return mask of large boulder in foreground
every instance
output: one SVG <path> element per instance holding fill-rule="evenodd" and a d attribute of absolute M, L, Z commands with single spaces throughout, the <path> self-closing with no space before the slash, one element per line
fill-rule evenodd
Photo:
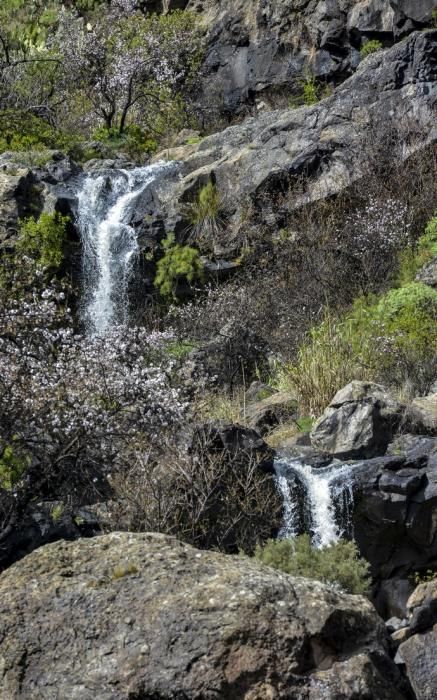
<path fill-rule="evenodd" d="M 373 383 L 354 380 L 337 393 L 322 416 L 315 424 L 311 433 L 311 444 L 319 450 L 340 458 L 370 458 L 378 454 L 384 453 L 394 433 L 401 421 L 404 409 L 398 402 L 394 400 L 383 386 Z"/>
<path fill-rule="evenodd" d="M 170 537 L 156 534 L 114 534 L 70 543 L 58 542 L 37 550 L 0 576 L 0 697 L 4 700 L 68 698 L 72 700 L 171 699 L 177 700 L 244 699 L 332 700 L 370 697 L 380 700 L 402 700 L 408 697 L 396 668 L 387 654 L 385 627 L 366 598 L 338 593 L 324 584 L 282 574 L 246 558 L 201 552 Z"/>

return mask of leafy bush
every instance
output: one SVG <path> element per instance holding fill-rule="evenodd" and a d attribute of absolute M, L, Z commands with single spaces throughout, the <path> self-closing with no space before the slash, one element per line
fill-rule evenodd
<path fill-rule="evenodd" d="M 156 138 L 151 138 L 147 132 L 137 125 L 132 124 L 127 127 L 122 135 L 119 134 L 119 130 L 115 127 L 107 128 L 102 126 L 96 129 L 93 133 L 94 139 L 101 142 L 111 150 L 115 151 L 124 152 L 132 159 L 139 159 L 145 156 L 151 155 L 156 152 L 158 145 Z"/>
<path fill-rule="evenodd" d="M 174 235 L 170 234 L 163 243 L 164 255 L 157 263 L 157 272 L 154 283 L 163 297 L 167 298 L 171 297 L 175 298 L 177 285 L 181 279 L 185 279 L 189 282 L 203 279 L 203 264 L 198 250 L 189 246 L 185 246 L 175 243 Z"/>
<path fill-rule="evenodd" d="M 66 229 L 69 219 L 56 212 L 54 213 L 42 213 L 38 220 L 31 218 L 25 220 L 21 222 L 20 235 L 17 245 L 17 251 L 30 256 L 39 264 L 43 267 L 54 268 L 59 268 L 63 261 L 63 250 L 66 234 Z"/>
<path fill-rule="evenodd" d="M 371 54 L 376 52 L 382 49 L 382 43 L 378 40 L 369 40 L 361 47 L 360 52 L 360 56 L 362 60 Z"/>
<path fill-rule="evenodd" d="M 13 489 L 18 484 L 29 465 L 29 459 L 20 455 L 14 447 L 10 445 L 7 445 L 0 456 L 0 486 L 5 489 Z"/>
<path fill-rule="evenodd" d="M 359 553 L 355 543 L 344 540 L 322 549 L 314 549 L 309 534 L 305 534 L 293 539 L 270 540 L 263 546 L 258 546 L 255 553 L 256 558 L 264 564 L 294 576 L 301 576 L 335 584 L 345 591 L 354 594 L 367 594 L 369 590 L 369 564 L 359 557 Z"/>

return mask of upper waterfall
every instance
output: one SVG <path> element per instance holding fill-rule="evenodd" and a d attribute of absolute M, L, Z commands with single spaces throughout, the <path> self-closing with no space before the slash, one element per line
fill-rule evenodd
<path fill-rule="evenodd" d="M 83 248 L 82 257 L 83 279 L 83 319 L 88 332 L 105 333 L 112 325 L 127 324 L 129 313 L 128 289 L 134 263 L 139 251 L 136 232 L 131 222 L 136 203 L 141 194 L 162 175 L 175 167 L 173 163 L 159 162 L 155 164 L 130 170 L 111 170 L 89 174 L 82 180 L 78 198 L 78 224 Z"/>

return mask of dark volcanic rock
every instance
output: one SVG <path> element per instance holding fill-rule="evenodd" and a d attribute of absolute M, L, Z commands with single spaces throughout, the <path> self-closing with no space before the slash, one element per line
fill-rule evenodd
<path fill-rule="evenodd" d="M 361 462 L 354 466 L 354 534 L 362 554 L 371 564 L 373 577 L 378 581 L 375 593 L 378 610 L 385 616 L 394 614 L 402 617 L 405 612 L 405 604 L 412 587 L 408 580 L 417 571 L 424 571 L 435 563 L 437 556 L 437 522 L 435 516 L 437 508 L 437 462 L 431 451 L 437 447 L 437 440 L 418 436 L 402 436 L 398 442 L 406 447 L 415 445 L 414 449 L 395 456 L 387 456 Z"/>
<path fill-rule="evenodd" d="M 211 176 L 216 182 L 219 190 L 234 212 L 250 196 L 255 206 L 265 203 L 259 214 L 280 221 L 285 214 L 267 203 L 272 192 L 285 191 L 304 175 L 306 181 L 305 196 L 295 196 L 294 206 L 318 200 L 342 191 L 361 178 L 374 160 L 379 159 L 388 149 L 383 143 L 385 135 L 414 127 L 415 139 L 408 154 L 419 151 L 436 140 L 435 106 L 437 95 L 437 30 L 416 33 L 390 49 L 373 54 L 363 61 L 354 75 L 343 83 L 332 95 L 314 106 L 296 109 L 284 109 L 266 113 L 203 139 L 200 143 L 168 150 L 167 157 L 183 161 L 182 171 L 185 175 L 167 203 L 173 228 L 180 207 L 176 201 L 185 202 L 193 198 L 199 186 Z M 401 143 L 399 151 L 391 146 L 388 155 L 401 161 L 407 156 Z M 229 226 L 239 228 L 238 217 Z"/>
<path fill-rule="evenodd" d="M 299 89 L 299 80 L 309 71 L 319 80 L 337 82 L 353 72 L 360 60 L 359 49 L 366 40 L 378 38 L 386 44 L 392 44 L 395 35 L 402 35 L 431 23 L 432 0 L 332 0 L 323 3 L 318 0 L 271 0 L 267 2 L 260 0 L 190 0 L 188 8 L 200 12 L 207 29 L 207 52 L 204 70 L 205 103 L 214 104 L 231 113 L 248 103 L 261 107 L 270 98 L 273 90 Z"/>
<path fill-rule="evenodd" d="M 409 599 L 407 605 L 411 637 L 400 645 L 399 650 L 400 660 L 405 664 L 407 673 L 413 687 L 417 700 L 434 700 L 437 686 L 437 578 L 432 581 L 419 585 Z"/>
<path fill-rule="evenodd" d="M 216 699 L 277 700 L 354 700 L 366 697 L 382 700 L 405 700 L 410 696 L 387 652 L 387 631 L 367 599 L 339 593 L 320 583 L 282 574 L 245 557 L 229 557 L 211 552 L 201 552 L 164 535 L 118 533 L 73 543 L 58 543 L 41 548 L 4 573 L 0 579 L 0 696 L 6 700 L 54 700 L 58 698 L 129 700 L 135 698 L 209 700 Z"/>

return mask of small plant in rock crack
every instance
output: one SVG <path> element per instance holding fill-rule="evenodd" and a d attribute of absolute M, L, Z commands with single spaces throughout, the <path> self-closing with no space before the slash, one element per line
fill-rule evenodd
<path fill-rule="evenodd" d="M 222 227 L 222 217 L 223 201 L 220 193 L 217 187 L 213 182 L 209 181 L 206 185 L 201 188 L 195 201 L 187 206 L 187 217 L 193 229 L 193 237 L 196 239 L 204 239 L 208 240 L 213 239 L 220 231 Z"/>
<path fill-rule="evenodd" d="M 360 52 L 360 56 L 362 60 L 371 54 L 377 52 L 383 48 L 381 41 L 374 39 L 376 40 L 369 40 L 361 47 Z"/>

